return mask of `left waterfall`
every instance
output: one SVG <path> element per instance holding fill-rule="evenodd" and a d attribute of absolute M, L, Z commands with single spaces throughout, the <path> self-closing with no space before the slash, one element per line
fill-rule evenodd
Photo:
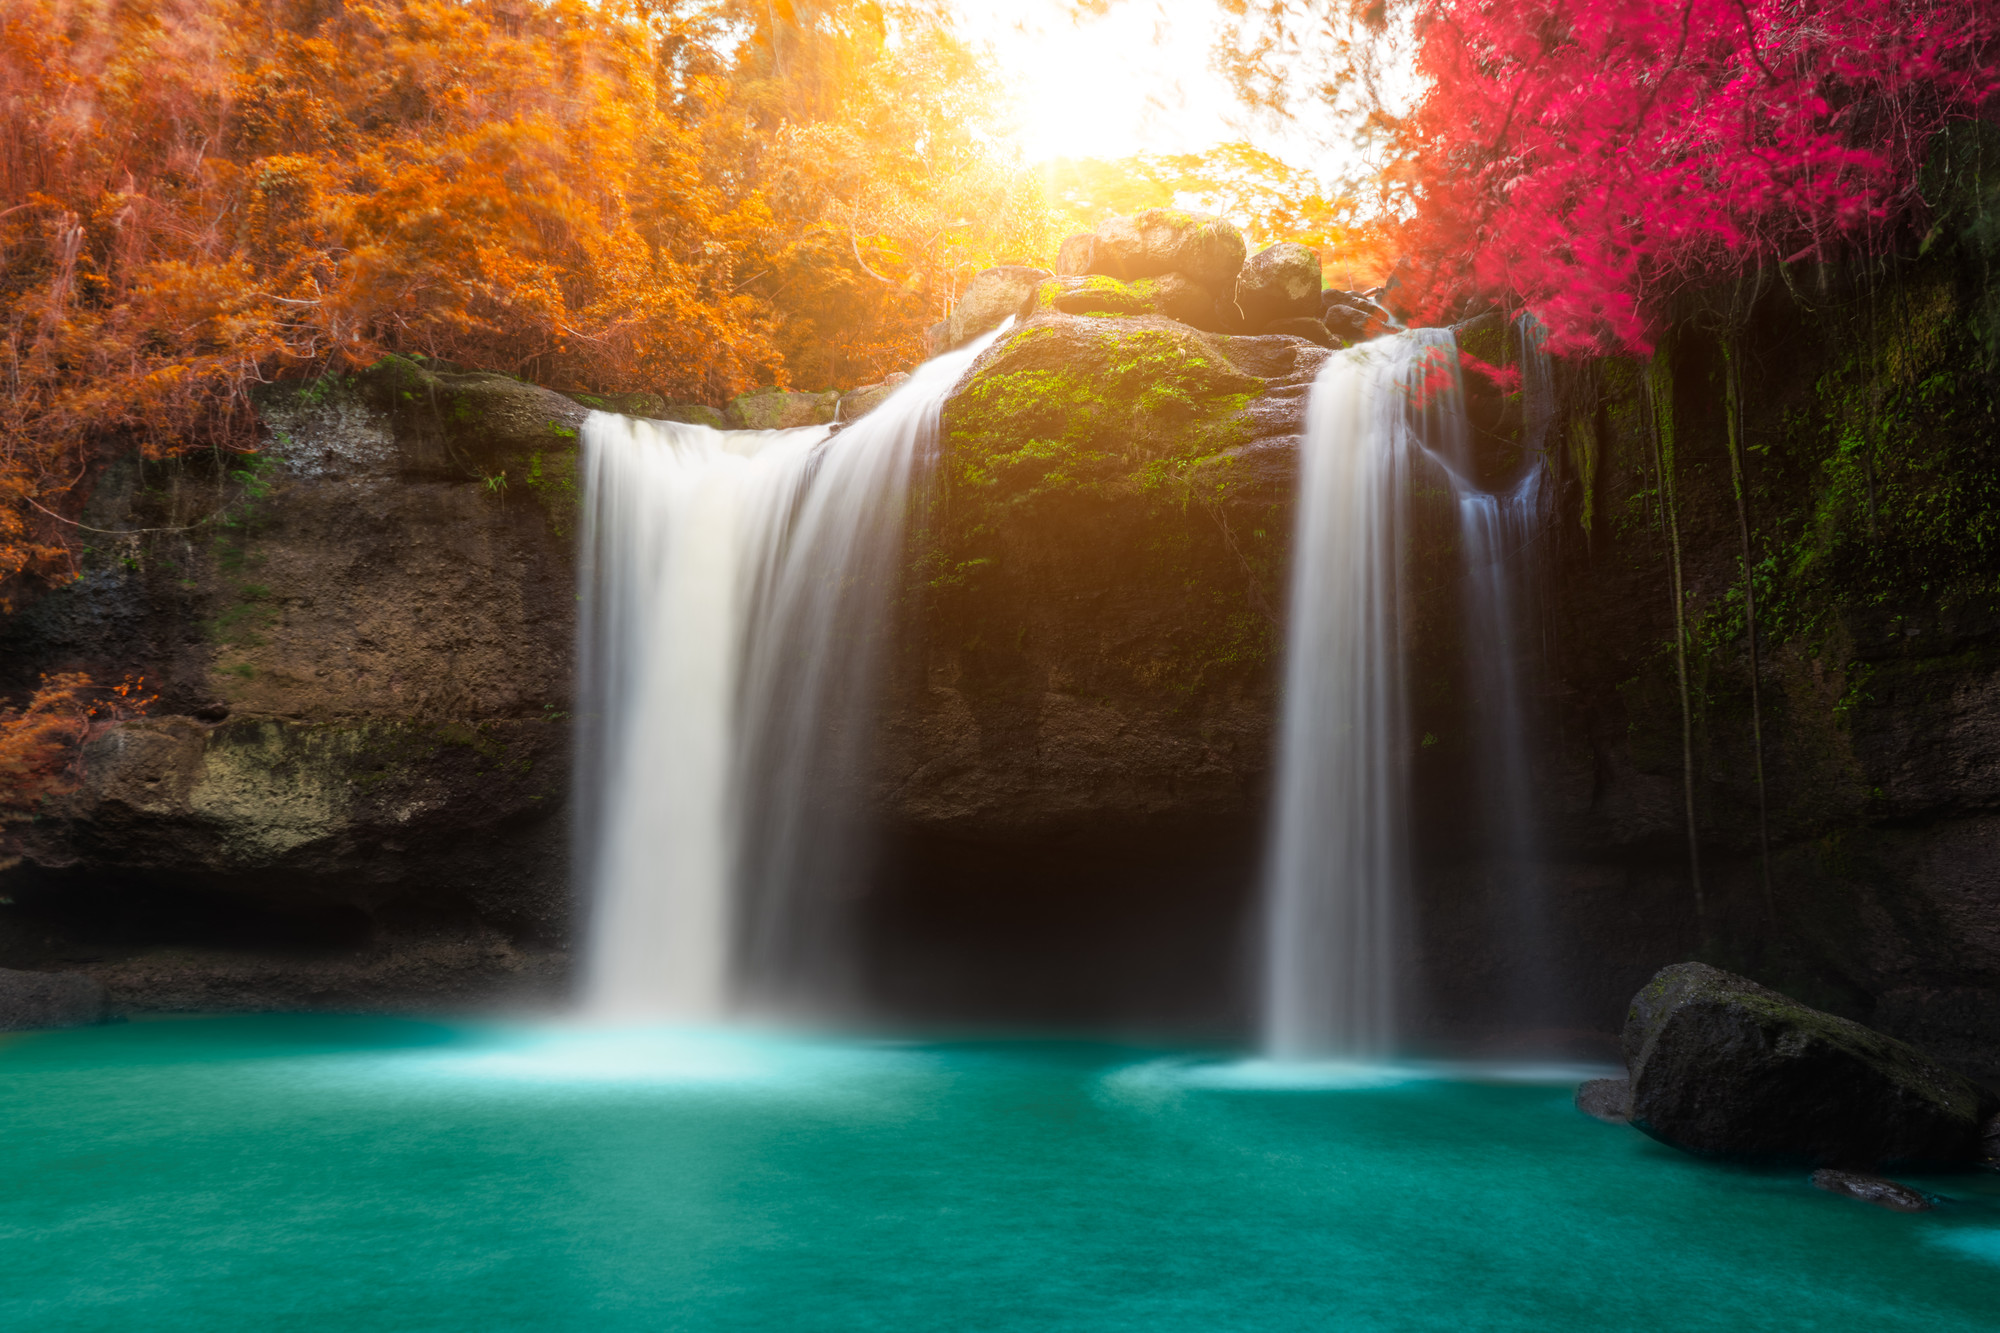
<path fill-rule="evenodd" d="M 733 432 L 593 412 L 582 431 L 584 523 L 579 644 L 577 863 L 589 903 L 582 1002 L 592 1017 L 710 1020 L 747 1007 L 794 1011 L 841 1004 L 853 980 L 846 904 L 865 868 L 857 825 L 882 654 L 915 474 L 930 453 L 943 400 L 994 334 L 926 363 L 871 413 L 847 427 Z"/>

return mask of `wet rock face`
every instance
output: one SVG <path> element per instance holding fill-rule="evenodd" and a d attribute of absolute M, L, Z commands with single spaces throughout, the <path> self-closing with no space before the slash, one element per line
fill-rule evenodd
<path fill-rule="evenodd" d="M 126 528 L 156 521 L 133 507 L 177 495 L 191 513 L 209 512 L 235 497 L 224 521 L 136 543 L 0 623 L 0 685 L 19 691 L 37 671 L 85 670 L 110 681 L 137 670 L 160 697 L 150 716 L 102 730 L 82 750 L 79 787 L 6 833 L 20 862 L 0 875 L 0 965 L 81 966 L 109 987 L 116 1009 L 364 1005 L 446 989 L 465 998 L 555 980 L 542 962 L 570 930 L 563 806 L 568 792 L 567 716 L 574 612 L 575 440 L 589 406 L 500 377 L 446 375 L 394 362 L 367 375 L 294 388 L 264 406 L 273 431 L 257 486 L 247 493 L 185 470 L 107 495 L 98 526 Z"/>
<path fill-rule="evenodd" d="M 0 968 L 0 1032 L 73 1027 L 102 1022 L 106 1014 L 106 988 L 95 978 L 75 972 L 31 972 Z"/>
<path fill-rule="evenodd" d="M 1033 835 L 1163 818 L 1254 818 L 1267 752 L 1289 486 L 1306 385 L 1323 352 L 1288 339 L 1211 338 L 1168 320 L 1043 316 L 1001 340 L 976 367 L 944 413 L 936 519 L 913 543 L 905 641 L 887 715 L 883 806 L 899 826 L 983 837 Z"/>
<path fill-rule="evenodd" d="M 1664 969 L 1635 996 L 1622 1040 L 1631 1079 L 1631 1123 L 1657 1139 L 1696 1153 L 1756 1159 L 1789 1159 L 1839 1167 L 1869 1167 L 1889 1163 L 1969 1165 L 1979 1158 L 1982 1126 L 1998 1105 L 1993 1094 L 1942 1067 L 1916 1048 L 1703 963 L 1686 963 Z"/>

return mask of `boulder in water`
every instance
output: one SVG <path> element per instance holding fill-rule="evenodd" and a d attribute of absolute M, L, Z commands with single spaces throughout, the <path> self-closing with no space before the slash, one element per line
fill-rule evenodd
<path fill-rule="evenodd" d="M 1046 270 L 1018 265 L 1006 265 L 983 270 L 974 276 L 954 307 L 948 321 L 945 349 L 957 347 L 998 326 L 1008 317 L 1025 314 L 1039 285 L 1052 276 Z"/>
<path fill-rule="evenodd" d="M 1603 1078 L 1586 1081 L 1579 1086 L 1575 1095 L 1575 1104 L 1580 1111 L 1594 1118 L 1608 1123 L 1625 1124 L 1631 1122 L 1631 1082 L 1625 1078 Z"/>
<path fill-rule="evenodd" d="M 1233 224 L 1213 216 L 1174 209 L 1152 208 L 1129 217 L 1111 219 L 1100 226 L 1087 248 L 1079 242 L 1070 253 L 1072 262 L 1087 263 L 1086 272 L 1129 281 L 1177 272 L 1214 292 L 1229 292 L 1244 261 L 1246 247 L 1240 232 Z"/>
<path fill-rule="evenodd" d="M 1265 248 L 1243 265 L 1234 286 L 1235 301 L 1251 328 L 1297 318 L 1319 319 L 1322 307 L 1321 294 L 1322 271 L 1319 256 L 1312 248 L 1295 242 L 1281 242 Z"/>
<path fill-rule="evenodd" d="M 1994 1095 L 1938 1065 L 1912 1046 L 1703 963 L 1685 963 L 1661 970 L 1633 999 L 1621 1041 L 1630 1071 L 1632 1123 L 1654 1138 L 1695 1153 L 1733 1157 L 1800 1160 L 1819 1165 L 1862 1167 L 1891 1163 L 1970 1165 L 1979 1158 L 1983 1126 L 1999 1104 Z"/>
<path fill-rule="evenodd" d="M 1901 1212 L 1931 1211 L 1936 1205 L 1932 1197 L 1903 1184 L 1877 1176 L 1823 1168 L 1812 1173 L 1811 1182 L 1816 1188 L 1889 1210 Z"/>
<path fill-rule="evenodd" d="M 768 387 L 744 394 L 731 401 L 724 414 L 727 428 L 762 430 L 793 428 L 829 423 L 834 419 L 840 397 L 837 391 L 815 393 Z"/>
<path fill-rule="evenodd" d="M 81 973 L 61 972 L 42 973 L 0 968 L 0 1031 L 77 1027 L 102 1022 L 106 1015 L 106 993 L 101 983 Z"/>

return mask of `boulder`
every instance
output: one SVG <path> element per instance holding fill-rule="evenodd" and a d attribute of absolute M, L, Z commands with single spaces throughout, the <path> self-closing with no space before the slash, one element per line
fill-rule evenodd
<path fill-rule="evenodd" d="M 1302 338 L 1322 346 L 1331 347 L 1335 342 L 1326 325 L 1316 317 L 1302 316 L 1271 321 L 1263 326 L 1262 333 Z"/>
<path fill-rule="evenodd" d="M 1025 314 L 1038 286 L 1053 275 L 1042 269 L 1016 265 L 1007 265 L 986 269 L 975 275 L 955 305 L 947 322 L 946 348 L 957 347 L 996 327 L 1009 317 Z"/>
<path fill-rule="evenodd" d="M 1630 1073 L 1632 1123 L 1652 1137 L 1692 1152 L 1730 1157 L 1795 1160 L 1841 1167 L 1867 1167 L 1888 1163 L 1968 1165 L 1979 1159 L 1983 1125 L 2000 1104 L 1993 1094 L 1936 1064 L 1916 1048 L 1706 964 L 1686 963 L 1661 970 L 1633 999 L 1621 1040 Z"/>
<path fill-rule="evenodd" d="M 1243 265 L 1234 288 L 1235 300 L 1247 323 L 1253 327 L 1294 318 L 1319 318 L 1321 314 L 1321 265 L 1317 251 L 1296 242 L 1281 242 L 1265 248 Z"/>
<path fill-rule="evenodd" d="M 1048 279 L 1039 287 L 1034 304 L 1035 310 L 1094 317 L 1154 316 L 1173 320 L 1207 332 L 1221 332 L 1234 327 L 1233 310 L 1225 315 L 1208 289 L 1184 275 L 1171 273 L 1128 283 L 1102 275 L 1064 276 Z"/>
<path fill-rule="evenodd" d="M 647 392 L 597 394 L 576 392 L 566 395 L 582 405 L 597 410 L 637 417 L 656 419 L 672 419 L 663 415 L 673 406 L 658 394 Z"/>
<path fill-rule="evenodd" d="M 1901 1212 L 1931 1211 L 1936 1206 L 1934 1198 L 1903 1184 L 1881 1177 L 1826 1168 L 1813 1172 L 1811 1182 L 1816 1188 L 1889 1210 Z"/>
<path fill-rule="evenodd" d="M 1066 237 L 1059 248 L 1056 270 L 1058 276 L 1081 276 L 1090 274 L 1095 271 L 1097 237 L 1093 232 Z"/>
<path fill-rule="evenodd" d="M 908 373 L 898 372 L 875 384 L 858 387 L 841 396 L 835 420 L 843 424 L 854 421 L 880 405 L 899 386 L 909 378 Z"/>
<path fill-rule="evenodd" d="M 941 320 L 928 327 L 926 334 L 926 357 L 935 357 L 948 349 L 949 320 Z"/>
<path fill-rule="evenodd" d="M 1233 224 L 1213 216 L 1157 207 L 1126 218 L 1114 218 L 1101 225 L 1087 248 L 1079 243 L 1069 254 L 1079 262 L 1088 249 L 1086 272 L 1129 281 L 1177 272 L 1213 291 L 1230 292 L 1247 251 L 1241 234 Z"/>
<path fill-rule="evenodd" d="M 102 1022 L 106 1015 L 106 991 L 98 981 L 78 972 L 40 972 L 0 969 L 0 1031 L 75 1027 Z"/>
<path fill-rule="evenodd" d="M 741 395 L 731 401 L 724 413 L 726 428 L 761 430 L 793 428 L 829 423 L 834 419 L 840 396 L 837 391 L 814 393 L 767 387 Z"/>
<path fill-rule="evenodd" d="M 1629 1123 L 1631 1112 L 1631 1084 L 1627 1078 L 1604 1078 L 1585 1081 L 1579 1086 L 1575 1095 L 1575 1106 L 1582 1112 L 1596 1119 L 1610 1123 L 1622 1124 Z"/>

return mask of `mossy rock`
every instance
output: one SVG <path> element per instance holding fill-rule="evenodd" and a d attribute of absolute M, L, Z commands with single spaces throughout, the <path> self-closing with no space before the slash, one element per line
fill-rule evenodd
<path fill-rule="evenodd" d="M 599 394 L 575 392 L 565 395 L 587 408 L 630 416 L 653 419 L 672 419 L 665 416 L 671 405 L 659 394 L 648 392 L 616 393 Z"/>
<path fill-rule="evenodd" d="M 1102 275 L 1064 276 L 1040 283 L 1034 294 L 1034 310 L 1038 313 L 1055 313 L 1104 318 L 1149 317 L 1171 319 L 1209 333 L 1231 331 L 1236 323 L 1206 288 L 1184 275 L 1174 273 L 1128 282 Z"/>
<path fill-rule="evenodd" d="M 1045 314 L 997 340 L 942 410 L 941 494 L 913 547 L 913 574 L 934 606 L 926 631 L 943 642 L 966 696 L 1003 714 L 1037 696 L 1053 671 L 1065 690 L 1173 709 L 1227 708 L 1231 690 L 1259 689 L 1275 654 L 1273 605 L 1282 571 L 1287 491 L 1272 485 L 1259 435 L 1255 403 L 1266 382 L 1233 364 L 1219 340 L 1158 317 L 1091 318 Z"/>
<path fill-rule="evenodd" d="M 568 396 L 494 372 L 436 373 L 409 358 L 387 355 L 354 377 L 354 391 L 392 421 L 404 472 L 462 479 L 486 479 L 500 474 L 510 460 L 537 451 L 573 449 L 589 408 Z"/>
<path fill-rule="evenodd" d="M 1622 1039 L 1632 1086 L 1631 1123 L 1658 1140 L 1706 1155 L 1868 1168 L 1890 1164 L 1971 1165 L 1982 1153 L 1981 1131 L 2000 1099 L 1903 1042 L 1706 964 L 1686 963 L 1663 969 L 1634 997 Z"/>
<path fill-rule="evenodd" d="M 661 411 L 652 415 L 657 419 L 684 424 L 705 426 L 717 430 L 730 429 L 729 424 L 722 410 L 700 403 L 669 402 L 665 404 Z"/>
<path fill-rule="evenodd" d="M 840 397 L 837 391 L 814 393 L 767 387 L 741 395 L 730 402 L 724 414 L 727 429 L 769 430 L 793 428 L 829 423 L 834 420 Z"/>
<path fill-rule="evenodd" d="M 954 491 L 1006 505 L 1033 503 L 1038 496 L 1069 490 L 1105 491 L 1150 486 L 1166 465 L 1183 465 L 1221 452 L 1249 437 L 1246 409 L 1264 382 L 1241 372 L 1208 340 L 1189 328 L 1160 319 L 1057 319 L 1036 320 L 996 344 L 946 407 L 945 425 Z"/>

